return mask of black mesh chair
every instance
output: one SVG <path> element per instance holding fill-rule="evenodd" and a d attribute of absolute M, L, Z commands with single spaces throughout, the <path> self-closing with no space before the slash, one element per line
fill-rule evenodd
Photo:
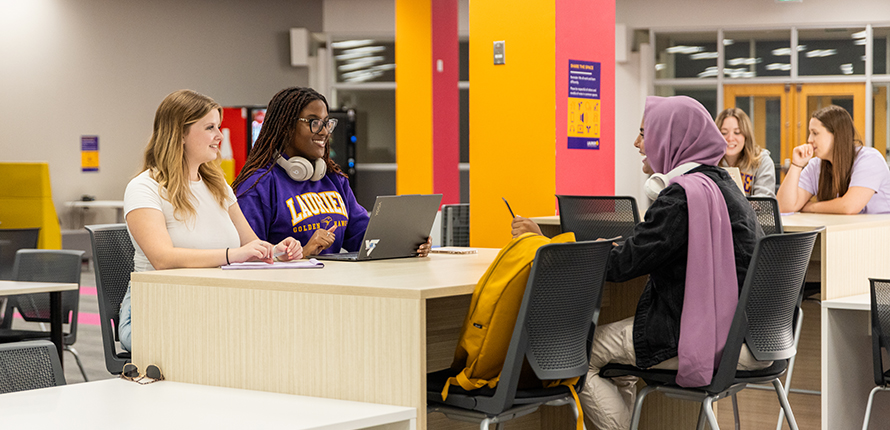
<path fill-rule="evenodd" d="M 618 242 L 622 241 L 631 235 L 636 224 L 640 222 L 638 207 L 634 198 L 626 196 L 579 196 L 557 195 L 560 218 L 560 224 L 562 232 L 574 232 L 577 241 L 586 241 L 607 238 L 619 237 Z"/>
<path fill-rule="evenodd" d="M 118 348 L 119 335 L 118 331 L 119 321 L 120 305 L 127 290 L 134 267 L 133 259 L 135 251 L 127 230 L 126 224 L 92 225 L 84 227 L 90 232 L 100 315 L 100 321 L 106 365 L 107 370 L 113 374 L 120 374 L 125 363 L 131 360 L 130 353 Z"/>
<path fill-rule="evenodd" d="M 455 372 L 449 369 L 428 374 L 427 383 L 428 413 L 440 412 L 452 419 L 481 423 L 481 429 L 533 412 L 544 403 L 554 405 L 571 404 L 577 418 L 578 414 L 570 389 L 565 386 L 549 388 L 519 389 L 520 371 L 525 359 L 540 380 L 567 379 L 581 377 L 574 389 L 581 391 L 588 368 L 590 344 L 598 317 L 611 241 L 550 244 L 539 248 L 533 264 L 499 381 L 495 388 L 485 387 L 468 392 L 455 383 L 450 386 L 447 399 L 443 400 L 441 394 L 446 382 Z"/>
<path fill-rule="evenodd" d="M 782 225 L 778 203 L 776 199 L 772 197 L 757 197 L 749 196 L 747 198 L 755 212 L 757 219 L 766 235 L 779 234 L 784 233 Z"/>
<path fill-rule="evenodd" d="M 739 425 L 736 393 L 752 383 L 772 383 L 791 430 L 798 430 L 785 391 L 779 379 L 786 371 L 788 360 L 796 354 L 794 343 L 794 314 L 800 303 L 801 291 L 814 241 L 821 230 L 807 232 L 768 236 L 763 237 L 756 245 L 723 353 L 710 385 L 692 388 L 680 387 L 676 383 L 677 370 L 641 369 L 633 366 L 612 364 L 603 367 L 600 372 L 602 377 L 635 376 L 642 378 L 647 384 L 638 395 L 633 413 L 632 429 L 638 428 L 643 400 L 651 391 L 659 391 L 670 397 L 702 403 L 698 428 L 703 429 L 706 420 L 712 430 L 718 430 L 718 425 L 712 407 L 713 402 L 732 395 L 737 429 Z M 772 365 L 762 370 L 748 371 L 736 371 L 743 342 L 747 345 L 755 359 L 762 361 L 773 361 Z"/>
<path fill-rule="evenodd" d="M 3 245 L 0 249 L 0 280 L 12 280 L 12 275 L 13 266 L 15 259 L 16 251 L 20 249 L 32 249 L 37 248 L 39 233 L 39 228 L 23 228 L 21 229 L 0 229 L 0 241 L 3 241 Z"/>
<path fill-rule="evenodd" d="M 54 343 L 44 340 L 0 344 L 0 394 L 65 385 L 66 383 L 59 356 Z"/>
<path fill-rule="evenodd" d="M 884 370 L 882 355 L 882 349 L 890 353 L 890 279 L 870 279 L 872 334 L 873 355 L 875 388 L 870 393 L 863 423 L 863 430 L 867 430 L 875 394 L 879 391 L 890 391 L 890 370 Z"/>
<path fill-rule="evenodd" d="M 453 204 L 451 205 L 442 205 L 441 210 L 441 234 L 442 246 L 448 246 L 469 247 L 469 204 Z"/>
<path fill-rule="evenodd" d="M 62 306 L 62 322 L 68 325 L 68 332 L 63 334 L 64 350 L 72 354 L 85 381 L 89 381 L 79 355 L 73 346 L 77 338 L 78 318 L 80 297 L 79 290 L 81 275 L 81 259 L 84 251 L 66 250 L 20 249 L 16 254 L 12 278 L 17 281 L 78 283 L 78 290 L 66 291 L 61 292 Z M 0 331 L 0 343 L 16 342 L 25 340 L 50 338 L 50 332 L 44 331 L 17 329 L 12 328 L 12 315 L 15 308 L 26 322 L 50 323 L 50 293 L 39 293 L 12 296 L 8 298 L 5 313 L 8 317 Z"/>

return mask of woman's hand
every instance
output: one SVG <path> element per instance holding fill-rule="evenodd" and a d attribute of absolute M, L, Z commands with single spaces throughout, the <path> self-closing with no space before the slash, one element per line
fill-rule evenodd
<path fill-rule="evenodd" d="M 250 261 L 262 261 L 268 263 L 272 263 L 273 247 L 270 243 L 257 239 L 237 248 L 228 249 L 228 259 L 229 263 L 240 263 Z"/>
<path fill-rule="evenodd" d="M 302 258 L 303 254 L 303 249 L 299 241 L 298 241 L 292 237 L 287 237 L 275 246 L 273 255 L 277 255 L 277 258 L 282 261 L 288 261 Z"/>
<path fill-rule="evenodd" d="M 328 229 L 317 229 L 304 248 L 304 255 L 308 256 L 317 255 L 322 251 L 330 247 L 333 243 L 336 237 L 334 233 L 337 227 L 336 225 Z"/>
<path fill-rule="evenodd" d="M 511 226 L 512 230 L 511 231 L 512 237 L 515 238 L 525 233 L 531 232 L 542 236 L 542 233 L 539 226 L 531 220 L 517 215 L 512 221 Z"/>
<path fill-rule="evenodd" d="M 794 148 L 792 154 L 792 163 L 796 166 L 801 168 L 805 167 L 810 160 L 814 157 L 814 150 L 812 145 L 807 143 Z"/>
<path fill-rule="evenodd" d="M 416 251 L 417 253 L 417 257 L 424 257 L 428 256 L 429 253 L 431 248 L 431 237 L 427 237 L 427 241 L 419 245 Z"/>

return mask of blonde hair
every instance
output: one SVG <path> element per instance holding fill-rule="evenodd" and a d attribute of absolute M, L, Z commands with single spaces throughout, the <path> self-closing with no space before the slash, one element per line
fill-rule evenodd
<path fill-rule="evenodd" d="M 736 108 L 730 108 L 721 112 L 717 117 L 715 121 L 718 129 L 721 129 L 726 118 L 733 117 L 737 120 L 741 132 L 745 139 L 745 142 L 737 164 L 738 165 L 730 167 L 737 167 L 743 171 L 756 170 L 759 166 L 761 161 L 760 159 L 762 148 L 755 144 L 753 137 L 753 125 L 749 117 L 743 110 Z"/>
<path fill-rule="evenodd" d="M 152 135 L 145 150 L 143 170 L 151 170 L 151 175 L 159 184 L 159 194 L 174 206 L 174 217 L 179 220 L 192 219 L 196 213 L 188 176 L 188 163 L 184 148 L 184 139 L 189 127 L 212 111 L 217 110 L 222 117 L 222 107 L 208 96 L 189 90 L 179 90 L 168 95 L 161 103 L 156 111 Z M 220 156 L 216 155 L 218 159 L 199 165 L 199 174 L 221 207 L 225 209 L 227 196 L 224 174 L 220 166 Z"/>

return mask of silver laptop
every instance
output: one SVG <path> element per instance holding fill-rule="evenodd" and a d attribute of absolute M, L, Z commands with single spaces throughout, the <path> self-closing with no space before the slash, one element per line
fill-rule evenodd
<path fill-rule="evenodd" d="M 347 253 L 324 254 L 314 257 L 318 259 L 346 261 L 360 261 L 399 258 L 416 256 L 416 251 L 419 245 L 425 242 L 430 233 L 442 198 L 441 194 L 424 195 L 378 196 L 373 207 L 369 212 L 370 218 L 359 251 Z"/>

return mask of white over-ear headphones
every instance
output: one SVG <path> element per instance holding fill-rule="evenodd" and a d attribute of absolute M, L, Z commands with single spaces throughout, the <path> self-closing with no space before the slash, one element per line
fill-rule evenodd
<path fill-rule="evenodd" d="M 686 173 L 702 164 L 694 162 L 688 162 L 676 167 L 666 174 L 653 173 L 645 183 L 644 188 L 646 194 L 650 199 L 655 200 L 663 189 L 667 187 L 671 179 Z"/>
<path fill-rule="evenodd" d="M 314 164 L 305 158 L 300 156 L 296 156 L 286 159 L 279 155 L 276 161 L 278 165 L 282 167 L 293 180 L 300 182 L 310 180 L 314 182 L 319 180 L 325 176 L 326 172 L 326 163 L 324 158 L 317 159 Z"/>

